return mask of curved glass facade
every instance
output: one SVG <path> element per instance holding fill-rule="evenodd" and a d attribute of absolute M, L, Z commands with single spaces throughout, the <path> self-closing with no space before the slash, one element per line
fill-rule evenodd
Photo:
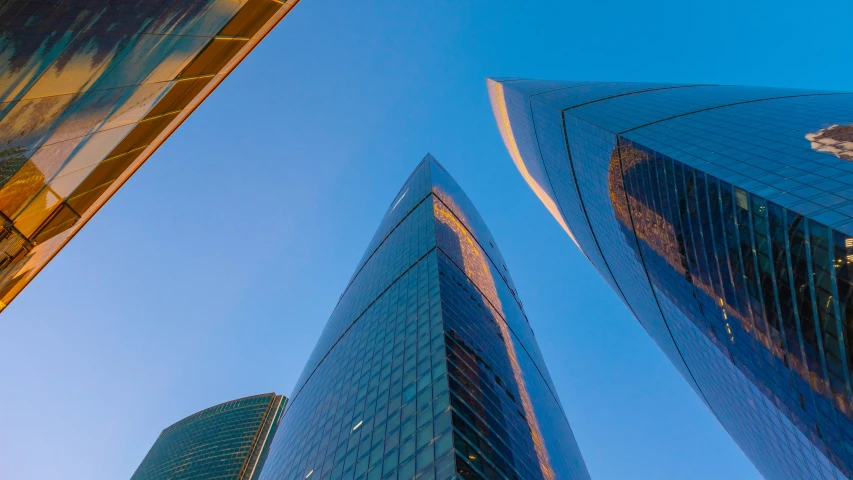
<path fill-rule="evenodd" d="M 164 429 L 134 474 L 131 480 L 184 480 L 197 479 L 256 480 L 259 476 L 267 454 L 271 439 L 275 433 L 287 400 L 285 397 L 270 393 L 235 400 L 212 407 L 192 415 Z"/>
<path fill-rule="evenodd" d="M 396 196 L 326 326 L 298 382 L 262 475 L 262 480 L 347 479 L 588 479 L 589 477 L 503 259 L 482 218 L 453 179 L 431 156 L 426 156 Z"/>
<path fill-rule="evenodd" d="M 853 479 L 853 402 L 850 373 L 853 325 L 853 186 L 853 94 L 753 87 L 592 82 L 550 82 L 522 79 L 488 80 L 493 108 L 502 136 L 514 138 L 527 171 L 541 171 L 535 192 L 545 183 L 559 220 L 573 233 L 573 239 L 767 479 Z"/>
<path fill-rule="evenodd" d="M 62 0 L 47 2 L 8 0 L 0 3 L 0 307 L 1 311 L 256 45 L 299 0 L 178 0 L 131 2 L 115 0 Z"/>

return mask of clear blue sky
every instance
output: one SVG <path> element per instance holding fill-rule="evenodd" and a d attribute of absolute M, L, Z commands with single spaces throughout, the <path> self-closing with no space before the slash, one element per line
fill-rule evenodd
<path fill-rule="evenodd" d="M 497 238 L 515 280 L 591 474 L 596 480 L 757 479 L 759 474 L 521 180 L 503 146 L 490 111 L 485 76 L 523 76 L 532 78 L 720 83 L 851 90 L 850 2 L 734 1 L 496 1 L 304 0 L 0 317 L 0 477 L 19 479 L 128 479 L 162 428 L 193 412 L 232 398 L 269 391 L 289 394 L 327 318 L 394 194 L 426 151 L 434 154 L 467 191 Z"/>

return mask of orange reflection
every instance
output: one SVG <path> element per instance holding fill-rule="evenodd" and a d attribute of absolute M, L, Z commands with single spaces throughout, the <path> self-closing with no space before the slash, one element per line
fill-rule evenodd
<path fill-rule="evenodd" d="M 557 205 L 547 192 L 530 173 L 518 148 L 506 108 L 506 101 L 502 84 L 489 79 L 487 81 L 491 87 L 489 89 L 492 105 L 500 133 L 507 149 L 514 163 L 525 180 L 540 200 L 570 237 L 576 245 L 581 248 L 562 216 Z"/>
<path fill-rule="evenodd" d="M 687 260 L 675 241 L 677 237 L 676 229 L 668 219 L 661 215 L 644 200 L 636 197 L 627 191 L 624 184 L 623 172 L 628 172 L 642 163 L 650 161 L 646 153 L 628 144 L 623 144 L 612 152 L 608 173 L 609 193 L 616 219 L 629 231 L 633 231 L 636 236 L 688 282 L 710 298 L 715 299 L 721 310 L 721 315 L 727 323 L 730 316 L 739 322 L 743 330 L 757 340 L 767 351 L 787 364 L 790 368 L 811 385 L 812 389 L 826 397 L 831 397 L 838 408 L 846 412 L 853 412 L 853 407 L 845 400 L 832 395 L 828 382 L 819 375 L 815 375 L 801 359 L 787 353 L 781 344 L 755 325 L 749 312 L 743 312 L 734 305 L 728 304 L 718 291 L 700 275 L 690 275 L 686 268 Z M 720 344 L 716 336 L 708 333 L 707 338 L 721 349 L 728 349 L 728 346 Z M 771 389 L 759 385 L 771 399 L 775 394 Z M 665 291 L 667 287 L 666 282 L 654 282 L 658 287 Z M 774 334 L 781 339 L 781 332 L 774 330 Z M 774 329 L 770 324 L 765 328 Z M 650 274 L 650 278 L 654 281 L 654 275 Z M 700 330 L 705 330 L 700 324 Z"/>
<path fill-rule="evenodd" d="M 462 268 L 464 272 L 475 284 L 496 310 L 502 311 L 502 306 L 488 260 L 470 233 L 449 208 L 438 200 L 434 200 L 434 210 L 436 219 L 453 231 L 458 240 L 463 262 Z M 495 321 L 500 330 L 516 383 L 519 389 L 520 398 L 531 433 L 541 471 L 546 479 L 551 480 L 555 477 L 537 418 L 526 385 L 523 372 L 520 366 L 510 330 L 501 317 Z M 461 210 L 454 205 L 451 197 L 445 194 L 444 198 L 454 210 Z"/>
<path fill-rule="evenodd" d="M 123 31 L 142 31 L 143 36 L 97 30 L 103 7 L 84 8 L 57 32 L 84 31 L 74 38 L 56 32 L 22 29 L 7 39 L 7 54 L 0 58 L 0 142 L 4 145 L 0 150 L 0 311 L 44 266 L 281 19 L 297 4 L 299 0 L 230 0 L 213 2 L 199 1 L 175 10 L 166 7 L 157 18 L 123 16 Z"/>
<path fill-rule="evenodd" d="M 649 207 L 645 201 L 637 198 L 626 191 L 622 171 L 627 172 L 644 162 L 648 161 L 646 154 L 630 145 L 622 145 L 619 150 L 614 149 L 612 154 L 608 172 L 609 192 L 616 219 L 628 230 L 633 230 L 636 236 L 666 262 L 674 270 L 680 275 L 689 278 L 689 282 L 709 297 L 717 299 L 722 311 L 722 315 L 732 316 L 738 320 L 745 331 L 752 334 L 769 350 L 774 351 L 779 357 L 783 355 L 782 350 L 773 344 L 768 336 L 756 328 L 751 318 L 742 314 L 734 305 L 729 305 L 701 275 L 690 275 L 686 267 L 687 261 L 684 254 L 673 240 L 677 237 L 676 230 L 671 222 L 654 209 Z"/>

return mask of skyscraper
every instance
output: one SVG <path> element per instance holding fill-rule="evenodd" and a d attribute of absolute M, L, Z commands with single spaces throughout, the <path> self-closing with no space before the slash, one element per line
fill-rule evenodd
<path fill-rule="evenodd" d="M 767 479 L 849 479 L 853 473 L 853 410 L 850 367 L 853 355 L 853 221 L 853 95 L 846 93 L 732 86 L 589 82 L 564 82 L 504 79 L 487 81 L 498 128 L 514 162 L 536 194 Z"/>
<path fill-rule="evenodd" d="M 414 479 L 445 480 L 451 478 L 478 479 L 589 479 L 587 471 L 500 252 L 479 214 L 451 176 L 428 154 L 395 197 L 332 314 L 296 386 L 262 474 L 263 480 Z"/>
<path fill-rule="evenodd" d="M 131 2 L 115 0 L 33 2 L 29 0 L 0 1 L 0 311 L 46 264 L 299 0 L 174 0 Z"/>
<path fill-rule="evenodd" d="M 196 413 L 164 429 L 134 474 L 131 480 L 185 480 L 194 479 L 255 480 L 259 477 L 272 438 L 276 431 L 287 400 L 285 397 L 270 393 L 238 399 L 221 404 Z"/>

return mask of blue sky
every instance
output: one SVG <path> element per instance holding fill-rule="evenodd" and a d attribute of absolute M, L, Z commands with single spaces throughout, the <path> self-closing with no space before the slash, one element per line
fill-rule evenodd
<path fill-rule="evenodd" d="M 607 1 L 591 2 L 304 0 L 0 316 L 0 374 L 3 384 L 0 414 L 0 473 L 8 479 L 128 479 L 162 428 L 197 410 L 241 396 L 270 391 L 289 394 L 325 322 L 390 201 L 417 162 L 429 151 L 451 172 L 477 206 L 502 248 L 590 471 L 594 479 L 759 479 L 759 474 L 521 180 L 503 146 L 493 120 L 485 87 L 485 76 L 521 76 L 530 78 L 718 83 L 850 90 L 849 4 L 838 1 L 809 5 L 790 1 Z"/>

